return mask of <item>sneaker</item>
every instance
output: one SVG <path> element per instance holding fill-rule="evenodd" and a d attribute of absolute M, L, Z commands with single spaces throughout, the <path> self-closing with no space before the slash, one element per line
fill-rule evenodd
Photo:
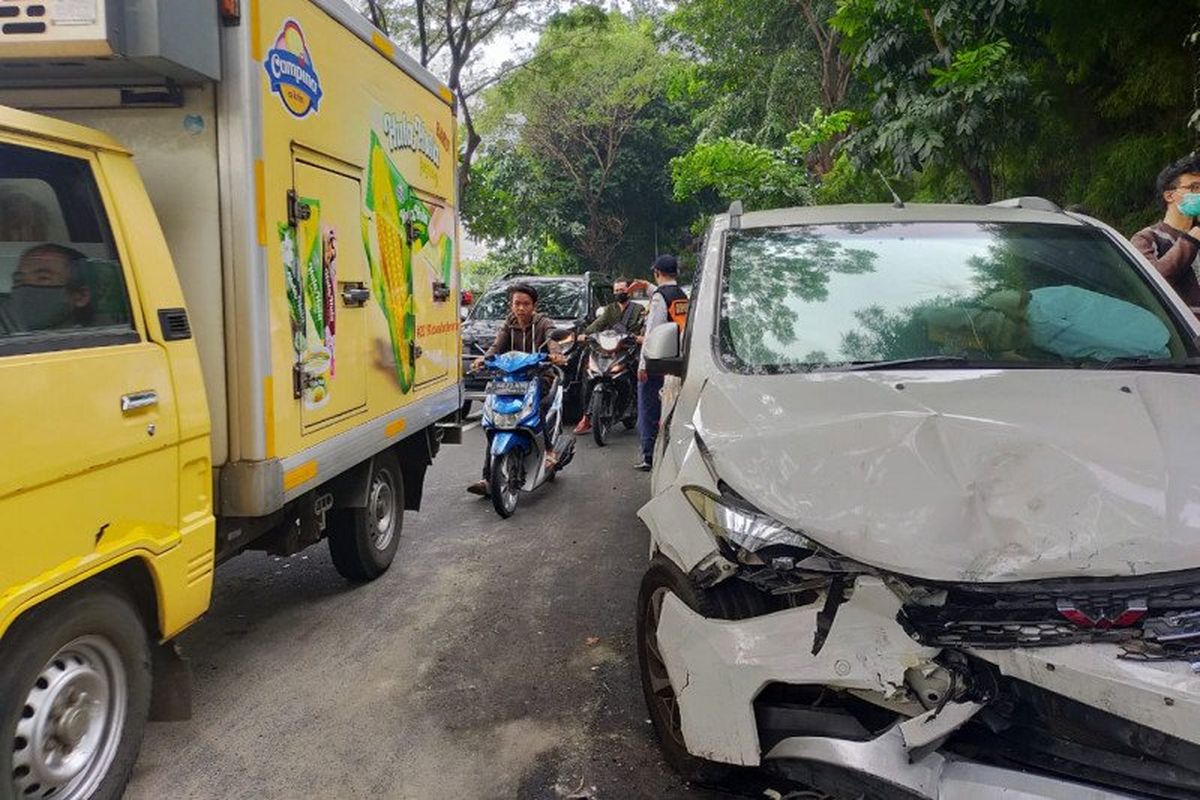
<path fill-rule="evenodd" d="M 582 435 L 591 431 L 592 427 L 589 416 L 585 414 L 574 428 L 574 433 L 578 435 Z"/>
<path fill-rule="evenodd" d="M 468 493 L 484 497 L 490 496 L 489 482 L 486 480 L 481 480 L 468 486 L 467 489 Z"/>
<path fill-rule="evenodd" d="M 649 472 L 652 468 L 652 462 L 649 460 L 643 457 L 633 466 L 636 471 Z"/>

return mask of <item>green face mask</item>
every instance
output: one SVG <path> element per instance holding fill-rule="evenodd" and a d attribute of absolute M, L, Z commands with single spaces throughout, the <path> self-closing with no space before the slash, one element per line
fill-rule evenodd
<path fill-rule="evenodd" d="M 1183 214 L 1190 217 L 1200 216 L 1200 193 L 1186 193 L 1177 205 L 1179 211 Z"/>
<path fill-rule="evenodd" d="M 65 288 L 60 286 L 21 286 L 13 288 L 11 295 L 13 303 L 26 331 L 33 332 L 58 328 L 69 320 L 71 312 Z"/>

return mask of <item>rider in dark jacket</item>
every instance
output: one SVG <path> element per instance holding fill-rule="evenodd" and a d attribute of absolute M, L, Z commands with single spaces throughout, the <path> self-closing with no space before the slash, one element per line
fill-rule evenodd
<path fill-rule="evenodd" d="M 615 300 L 604 308 L 593 322 L 585 328 L 584 334 L 588 335 L 609 330 L 615 330 L 619 332 L 636 336 L 642 333 L 647 313 L 644 307 L 630 299 L 630 287 L 628 278 L 620 277 L 614 281 L 613 288 Z M 575 429 L 575 434 L 584 434 L 591 430 L 590 414 L 584 413 Z"/>

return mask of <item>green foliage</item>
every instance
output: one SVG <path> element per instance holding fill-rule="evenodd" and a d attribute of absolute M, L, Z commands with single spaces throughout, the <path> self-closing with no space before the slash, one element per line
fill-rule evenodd
<path fill-rule="evenodd" d="M 666 20 L 678 47 L 694 59 L 687 86 L 689 100 L 696 104 L 696 120 L 703 142 L 727 136 L 767 147 L 781 147 L 798 120 L 820 104 L 820 66 L 818 48 L 795 2 L 788 0 L 682 0 Z M 817 16 L 826 17 L 832 12 L 833 2 L 815 2 Z"/>
<path fill-rule="evenodd" d="M 891 202 L 879 170 L 907 202 L 975 202 L 1032 193 L 1084 210 L 1130 233 L 1159 215 L 1151 185 L 1160 167 L 1200 143 L 1196 50 L 1200 45 L 1197 0 L 1174 4 L 1094 0 L 1085 5 L 1044 0 L 680 0 L 664 17 L 627 16 L 584 5 L 557 16 L 545 27 L 531 64 L 506 76 L 486 96 L 477 120 L 486 140 L 473 165 L 462 213 L 469 232 L 493 246 L 489 259 L 539 271 L 570 271 L 595 266 L 642 275 L 656 252 L 676 251 L 686 260 L 709 214 L 740 198 L 753 208 L 815 203 Z"/>
<path fill-rule="evenodd" d="M 827 113 L 817 107 L 808 122 L 801 120 L 796 129 L 788 134 L 786 138 L 788 145 L 805 154 L 821 146 L 838 141 L 850 131 L 856 123 L 861 121 L 861 115 L 847 109 Z"/>
<path fill-rule="evenodd" d="M 854 59 L 858 75 L 870 86 L 870 117 L 847 142 L 862 163 L 886 158 L 895 173 L 906 175 L 933 167 L 958 166 L 967 174 L 978 202 L 990 202 L 993 194 L 993 160 L 998 152 L 1021 137 L 1028 121 L 1028 111 L 1045 101 L 1032 87 L 1027 66 L 1016 58 L 1007 34 L 1024 30 L 1026 4 L 1023 0 L 945 0 L 928 4 L 912 0 L 841 0 L 831 23 L 841 32 Z"/>
<path fill-rule="evenodd" d="M 674 182 L 674 195 L 677 200 L 689 200 L 705 192 L 714 192 L 723 204 L 741 198 L 749 208 L 766 208 L 806 204 L 811 201 L 811 190 L 806 170 L 774 150 L 731 138 L 722 138 L 712 142 L 698 144 L 686 154 L 671 161 L 671 171 Z"/>
<path fill-rule="evenodd" d="M 693 142 L 692 112 L 685 99 L 688 69 L 678 56 L 660 49 L 650 22 L 583 5 L 553 18 L 537 44 L 533 62 L 504 79 L 488 94 L 480 125 L 488 140 L 477 162 L 463 209 L 466 226 L 474 236 L 520 250 L 528 261 L 554 271 L 589 267 L 642 272 L 659 251 L 679 248 L 695 208 L 673 201 L 667 164 Z"/>

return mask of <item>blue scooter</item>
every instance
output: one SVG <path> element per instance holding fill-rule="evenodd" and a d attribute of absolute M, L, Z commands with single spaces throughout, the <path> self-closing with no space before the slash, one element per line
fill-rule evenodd
<path fill-rule="evenodd" d="M 490 451 L 489 489 L 494 508 L 503 519 L 514 514 L 520 491 L 531 491 L 554 478 L 573 458 L 575 447 L 574 434 L 563 431 L 562 410 L 564 377 L 562 371 L 551 363 L 545 353 L 510 352 L 489 357 L 484 363 L 493 376 L 487 385 L 482 417 L 482 424 Z M 543 420 L 542 413 L 542 373 L 548 373 L 552 378 L 549 390 L 550 402 Z"/>

